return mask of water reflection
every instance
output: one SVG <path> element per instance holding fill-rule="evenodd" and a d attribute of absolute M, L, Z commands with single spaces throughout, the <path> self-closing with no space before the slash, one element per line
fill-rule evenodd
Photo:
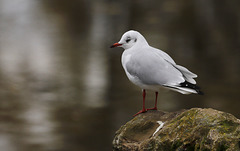
<path fill-rule="evenodd" d="M 88 2 L 84 1 L 67 2 L 54 0 L 50 1 L 16 0 L 9 1 L 1 0 L 0 5 L 0 131 L 0 145 L 2 150 L 12 151 L 45 150 L 111 150 L 111 143 L 115 130 L 131 118 L 141 107 L 141 90 L 129 82 L 121 66 L 120 60 L 122 49 L 109 50 L 109 46 L 120 39 L 121 34 L 130 29 L 135 29 L 141 31 L 152 46 L 166 50 L 177 62 L 195 72 L 199 75 L 198 82 L 202 87 L 206 94 L 205 96 L 190 95 L 186 96 L 173 92 L 161 92 L 159 98 L 159 109 L 169 111 L 175 111 L 183 108 L 200 107 L 210 107 L 229 112 L 240 118 L 238 106 L 240 105 L 239 98 L 240 71 L 239 34 L 239 17 L 237 1 L 224 1 L 224 6 L 214 1 L 189 2 L 181 3 L 177 1 L 146 2 L 142 1 L 124 1 L 118 2 L 105 0 Z M 147 95 L 147 106 L 152 106 L 154 102 L 154 93 L 150 92 Z"/>
<path fill-rule="evenodd" d="M 92 14 L 91 26 L 89 28 L 90 31 L 89 36 L 89 46 L 87 47 L 88 51 L 88 53 L 83 55 L 88 55 L 86 61 L 85 59 L 85 64 L 84 69 L 82 74 L 84 74 L 84 84 L 86 88 L 85 96 L 85 100 L 84 100 L 88 106 L 97 107 L 102 107 L 106 106 L 106 94 L 108 82 L 107 79 L 109 79 L 108 75 L 107 56 L 106 51 L 104 51 L 105 47 L 105 43 L 108 35 L 108 31 L 106 27 L 107 27 L 109 22 L 109 18 L 105 10 L 106 10 L 101 4 L 103 3 L 96 2 L 98 3 L 94 3 L 91 10 Z"/>

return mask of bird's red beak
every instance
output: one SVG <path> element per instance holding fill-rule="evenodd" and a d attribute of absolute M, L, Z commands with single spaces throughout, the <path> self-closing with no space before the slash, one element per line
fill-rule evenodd
<path fill-rule="evenodd" d="M 115 43 L 111 46 L 109 47 L 112 48 L 117 47 L 123 45 L 119 43 Z"/>

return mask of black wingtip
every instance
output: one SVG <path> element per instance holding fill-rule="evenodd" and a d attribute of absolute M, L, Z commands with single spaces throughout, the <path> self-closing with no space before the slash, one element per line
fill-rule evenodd
<path fill-rule="evenodd" d="M 182 87 L 193 89 L 198 93 L 196 94 L 203 95 L 205 94 L 201 91 L 200 92 L 200 87 L 196 85 L 186 81 L 182 83 L 180 83 L 181 88 Z"/>

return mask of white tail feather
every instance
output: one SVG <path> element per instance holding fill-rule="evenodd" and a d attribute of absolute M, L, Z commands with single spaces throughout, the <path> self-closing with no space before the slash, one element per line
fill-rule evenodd
<path fill-rule="evenodd" d="M 187 94 L 196 93 L 197 94 L 196 90 L 188 88 L 186 88 L 175 86 L 166 86 L 165 88 L 175 91 L 176 91 L 183 94 Z"/>

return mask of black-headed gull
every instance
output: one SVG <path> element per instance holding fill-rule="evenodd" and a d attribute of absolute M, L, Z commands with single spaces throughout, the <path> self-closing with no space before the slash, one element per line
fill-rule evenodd
<path fill-rule="evenodd" d="M 131 82 L 143 89 L 143 106 L 142 110 L 135 114 L 135 116 L 148 110 L 157 110 L 157 100 L 158 92 L 161 87 L 173 90 L 179 92 L 183 94 L 191 94 L 189 93 L 204 94 L 200 90 L 200 88 L 196 85 L 196 81 L 193 79 L 197 77 L 197 75 L 191 72 L 186 68 L 182 66 L 176 64 L 172 58 L 166 53 L 161 50 L 151 47 L 143 36 L 138 32 L 133 30 L 127 31 L 129 32 L 124 33 L 119 42 L 112 44 L 111 48 L 117 47 L 121 47 L 125 50 L 122 55 L 121 62 L 122 60 L 122 65 L 125 71 L 127 76 Z M 145 102 L 146 90 L 151 90 L 155 91 L 156 98 L 155 99 L 155 107 L 150 109 L 145 110 Z"/>

